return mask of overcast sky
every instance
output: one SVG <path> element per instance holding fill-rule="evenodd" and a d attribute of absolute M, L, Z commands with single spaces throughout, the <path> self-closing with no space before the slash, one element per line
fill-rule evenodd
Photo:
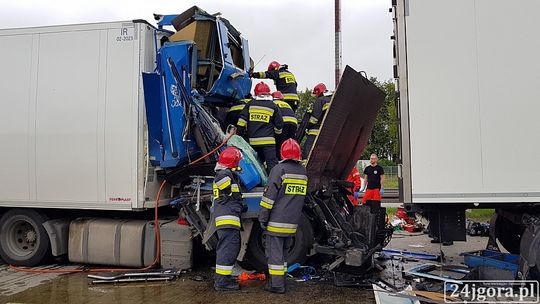
<path fill-rule="evenodd" d="M 168 0 L 59 0 L 55 1 L 33 0 L 0 0 L 0 28 L 20 27 L 140 19 L 144 19 L 155 24 L 151 13 L 173 14 L 182 12 L 193 5 L 197 5 L 210 13 L 220 12 L 250 41 L 251 56 L 255 62 L 264 57 L 254 70 L 265 70 L 271 60 L 289 64 L 289 68 L 296 76 L 301 90 L 307 87 L 312 88 L 317 82 L 325 82 L 330 88 L 334 88 L 334 0 L 208 0 L 204 1 Z M 391 15 L 388 11 L 390 0 L 342 0 L 342 16 L 343 66 L 349 65 L 358 70 L 363 70 L 381 80 L 392 79 L 392 44 L 389 38 L 392 34 L 392 24 Z"/>

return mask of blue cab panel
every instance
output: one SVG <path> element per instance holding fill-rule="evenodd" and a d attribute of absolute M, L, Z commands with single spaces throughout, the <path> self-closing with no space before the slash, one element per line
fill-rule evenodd
<path fill-rule="evenodd" d="M 218 18 L 216 20 L 217 31 L 220 41 L 220 46 L 223 63 L 223 67 L 219 76 L 215 81 L 211 89 L 206 95 L 205 100 L 211 103 L 221 103 L 241 99 L 250 93 L 252 81 L 249 75 L 249 70 L 251 65 L 250 60 L 247 40 L 241 37 L 237 38 L 241 41 L 230 41 L 234 38 L 229 33 L 229 29 L 226 23 L 222 19 Z M 243 59 L 234 61 L 236 60 L 232 57 Z M 233 50 L 239 54 L 232 54 Z"/>
<path fill-rule="evenodd" d="M 143 75 L 149 134 L 150 159 L 154 165 L 158 165 L 163 168 L 173 168 L 187 163 L 189 159 L 201 153 L 194 140 L 189 136 L 185 136 L 184 131 L 189 119 L 186 115 L 185 109 L 189 105 L 191 83 L 190 76 L 191 66 L 192 43 L 186 42 L 176 42 L 174 43 L 166 43 L 159 51 L 157 55 L 158 66 L 157 73 Z"/>
<path fill-rule="evenodd" d="M 155 73 L 142 73 L 143 80 L 145 103 L 146 115 L 148 130 L 149 159 L 153 167 L 154 166 L 160 166 L 163 159 L 162 130 L 162 103 L 163 97 L 161 85 L 161 78 L 159 74 Z"/>

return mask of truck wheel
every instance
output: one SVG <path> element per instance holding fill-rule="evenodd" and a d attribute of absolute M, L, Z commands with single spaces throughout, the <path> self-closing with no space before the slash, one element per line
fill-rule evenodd
<path fill-rule="evenodd" d="M 20 266 L 34 266 L 38 265 L 46 259 L 50 254 L 50 241 L 47 233 L 42 224 L 48 219 L 45 216 L 33 210 L 21 209 L 12 209 L 5 213 L 0 219 L 0 257 L 8 264 Z"/>
<path fill-rule="evenodd" d="M 292 265 L 294 263 L 298 263 L 302 264 L 306 261 L 309 250 L 313 244 L 313 229 L 308 219 L 304 216 L 302 216 L 292 245 L 288 253 L 288 265 Z M 265 252 L 263 243 L 264 239 L 263 232 L 258 222 L 254 222 L 253 230 L 249 242 L 246 255 L 246 263 L 254 269 L 260 271 L 264 270 L 267 266 Z"/>
<path fill-rule="evenodd" d="M 504 248 L 509 252 L 513 254 L 520 254 L 520 247 L 521 237 L 524 231 L 524 227 L 520 225 L 514 223 L 508 219 L 503 217 L 504 216 L 497 215 L 495 226 L 495 235 Z"/>

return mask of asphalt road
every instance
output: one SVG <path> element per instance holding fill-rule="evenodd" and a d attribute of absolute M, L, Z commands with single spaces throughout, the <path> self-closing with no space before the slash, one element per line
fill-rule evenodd
<path fill-rule="evenodd" d="M 367 289 L 335 287 L 331 281 L 315 282 L 297 282 L 292 279 L 287 280 L 289 292 L 285 295 L 268 294 L 262 290 L 263 282 L 252 282 L 243 286 L 241 291 L 229 293 L 217 293 L 212 288 L 212 269 L 207 266 L 199 267 L 194 271 L 183 274 L 175 281 L 163 283 L 134 283 L 114 285 L 92 285 L 85 274 L 72 274 L 68 275 L 21 273 L 14 271 L 5 266 L 0 266 L 0 303 L 112 303 L 116 304 L 125 303 L 276 303 L 290 302 L 293 298 L 295 303 L 375 303 L 373 292 Z M 413 235 L 405 233 L 395 235 L 387 248 L 439 254 L 442 249 L 448 259 L 446 263 L 457 264 L 463 262 L 458 253 L 483 249 L 487 243 L 487 238 L 479 237 L 469 237 L 468 242 L 456 242 L 455 245 L 441 247 L 437 244 L 431 244 L 426 235 Z M 390 282 L 400 282 L 400 271 L 396 269 L 402 266 L 405 270 L 415 264 L 406 263 L 395 267 L 389 267 L 379 274 Z M 45 268 L 61 268 L 66 266 L 49 265 Z M 207 261 L 209 266 L 213 262 Z"/>

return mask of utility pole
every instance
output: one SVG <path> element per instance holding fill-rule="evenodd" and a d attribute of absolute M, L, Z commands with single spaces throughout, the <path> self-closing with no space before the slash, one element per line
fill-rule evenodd
<path fill-rule="evenodd" d="M 335 0 L 335 87 L 337 88 L 340 79 L 342 67 L 342 54 L 341 47 L 342 49 L 341 38 L 341 5 L 340 0 Z"/>

